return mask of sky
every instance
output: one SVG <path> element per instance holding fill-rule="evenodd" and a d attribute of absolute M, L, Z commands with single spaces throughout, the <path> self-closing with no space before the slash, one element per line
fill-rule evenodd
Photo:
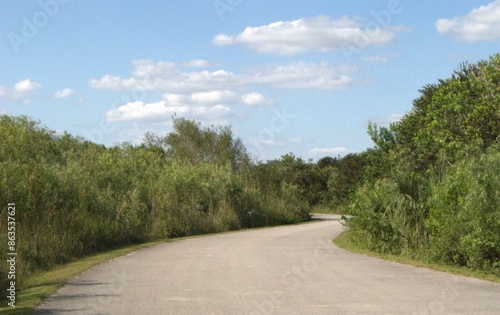
<path fill-rule="evenodd" d="M 26 115 L 59 134 L 64 132 L 110 146 L 125 142 L 140 144 L 146 131 L 162 136 L 172 131 L 172 117 L 193 119 L 205 126 L 230 126 L 235 136 L 240 138 L 254 159 L 266 161 L 290 153 L 305 160 L 360 152 L 374 146 L 366 131 L 369 121 L 384 127 L 397 121 L 412 108 L 412 103 L 422 87 L 448 77 L 464 62 L 473 63 L 500 52 L 500 0 L 451 0 L 447 1 L 377 0 L 336 1 L 330 0 L 189 0 L 177 1 L 85 0 L 0 0 L 0 115 Z"/>

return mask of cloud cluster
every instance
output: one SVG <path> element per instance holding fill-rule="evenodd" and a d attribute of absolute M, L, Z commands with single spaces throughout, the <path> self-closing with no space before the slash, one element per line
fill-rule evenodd
<path fill-rule="evenodd" d="M 265 54 L 296 55 L 310 51 L 325 52 L 384 45 L 391 43 L 396 37 L 396 32 L 407 29 L 400 26 L 385 27 L 381 25 L 377 27 L 365 27 L 359 20 L 345 16 L 333 21 L 327 15 L 310 18 L 304 18 L 291 21 L 280 21 L 261 26 L 245 28 L 242 32 L 236 35 L 219 34 L 214 37 L 212 43 L 219 46 L 236 45 L 241 45 L 255 51 Z"/>
<path fill-rule="evenodd" d="M 23 103 L 27 104 L 31 103 L 31 97 L 34 95 L 35 91 L 41 88 L 41 84 L 32 80 L 28 78 L 29 79 L 22 80 L 18 82 L 11 88 L 4 86 L 0 86 L 0 97 L 6 98 L 11 100 L 23 102 Z"/>
<path fill-rule="evenodd" d="M 193 106 L 169 105 L 166 101 L 162 101 L 154 103 L 145 103 L 142 101 L 136 101 L 134 102 L 130 102 L 115 109 L 109 110 L 106 114 L 106 119 L 109 121 L 122 121 L 145 122 L 163 122 L 168 120 L 174 115 L 178 115 L 187 116 L 191 118 L 197 118 L 202 117 L 214 121 L 223 121 L 231 115 L 231 109 L 228 107 L 223 105 L 205 106 Z"/>
<path fill-rule="evenodd" d="M 98 89 L 117 90 L 139 90 L 181 93 L 190 93 L 196 91 L 203 91 L 246 88 L 255 85 L 264 85 L 270 87 L 298 89 L 335 89 L 348 86 L 353 82 L 351 75 L 357 71 L 357 67 L 345 65 L 334 67 L 327 62 L 317 63 L 296 62 L 277 66 L 265 66 L 258 68 L 252 68 L 240 73 L 234 73 L 225 69 L 194 71 L 190 71 L 174 63 L 163 61 L 156 62 L 146 59 L 132 61 L 133 70 L 131 76 L 124 78 L 107 74 L 99 79 L 91 79 L 88 83 L 90 87 Z"/>
<path fill-rule="evenodd" d="M 333 68 L 329 63 L 315 63 L 297 62 L 276 66 L 264 66 L 245 70 L 238 73 L 223 69 L 209 70 L 205 69 L 199 70 L 186 69 L 187 64 L 198 67 L 208 66 L 208 62 L 200 61 L 177 64 L 172 62 L 145 60 L 133 60 L 131 76 L 124 78 L 107 74 L 99 79 L 92 79 L 88 82 L 89 86 L 96 89 L 159 92 L 163 94 L 163 98 L 161 102 L 147 104 L 143 103 L 130 102 L 105 114 L 108 120 L 117 121 L 139 121 L 169 117 L 174 113 L 198 116 L 205 114 L 211 117 L 231 114 L 229 106 L 238 104 L 248 106 L 273 105 L 275 101 L 254 90 L 260 86 L 265 87 L 288 89 L 307 89 L 330 90 L 346 87 L 354 83 L 352 75 L 357 71 L 357 67 L 345 65 Z"/>
<path fill-rule="evenodd" d="M 440 19 L 436 21 L 435 26 L 438 32 L 438 33 L 452 36 L 456 40 L 460 42 L 470 42 L 468 43 L 483 41 L 500 41 L 500 0 L 497 0 L 487 5 L 472 10 L 468 15 L 447 19 Z"/>
<path fill-rule="evenodd" d="M 197 92 L 189 94 L 184 94 L 164 93 L 162 101 L 151 103 L 145 103 L 141 101 L 130 102 L 115 109 L 109 110 L 106 114 L 107 121 L 137 121 L 162 122 L 168 120 L 174 115 L 179 115 L 212 121 L 220 121 L 229 118 L 233 113 L 229 105 L 241 104 L 248 106 L 270 105 L 274 104 L 272 100 L 257 92 L 253 92 L 241 95 L 233 91 L 227 90 L 215 90 L 204 92 Z"/>
<path fill-rule="evenodd" d="M 202 59 L 183 62 L 155 61 L 148 59 L 133 60 L 130 76 L 119 76 L 108 74 L 89 80 L 88 84 L 90 88 L 119 91 L 148 91 L 162 94 L 162 100 L 150 102 L 141 100 L 129 101 L 106 112 L 106 119 L 113 122 L 154 123 L 169 121 L 174 114 L 207 122 L 225 122 L 238 115 L 238 108 L 248 108 L 258 106 L 273 105 L 275 101 L 260 92 L 261 89 L 337 90 L 349 87 L 355 83 L 354 76 L 359 69 L 353 64 L 333 65 L 327 62 L 314 62 L 298 61 L 281 64 L 267 64 L 244 69 L 229 69 L 217 67 Z M 257 27 L 248 27 L 241 33 L 233 36 L 222 34 L 215 36 L 212 43 L 218 46 L 241 45 L 261 53 L 270 53 L 284 55 L 294 55 L 311 51 L 326 52 L 385 45 L 391 43 L 404 28 L 399 26 L 364 26 L 358 18 L 343 17 L 335 20 L 322 16 L 291 21 L 281 21 Z M 257 140 L 252 143 L 253 147 L 288 146 L 301 140 L 280 141 L 266 138 Z M 317 148 L 310 151 L 311 155 L 344 154 L 349 151 L 344 148 Z M 381 57 L 371 62 L 383 62 L 390 57 Z"/>

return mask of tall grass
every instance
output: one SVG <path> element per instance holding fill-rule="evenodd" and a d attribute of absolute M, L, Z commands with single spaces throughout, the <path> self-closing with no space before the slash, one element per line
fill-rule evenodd
<path fill-rule="evenodd" d="M 429 248 L 432 259 L 446 263 L 466 266 L 471 268 L 490 269 L 500 275 L 500 152 L 496 146 L 489 148 L 487 153 L 463 160 L 452 166 L 439 184 L 433 189 L 433 193 L 429 200 L 429 216 L 425 223 L 430 232 Z"/>

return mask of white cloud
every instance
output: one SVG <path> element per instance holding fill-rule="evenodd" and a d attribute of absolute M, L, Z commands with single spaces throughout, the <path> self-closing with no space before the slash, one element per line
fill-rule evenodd
<path fill-rule="evenodd" d="M 309 156 L 316 157 L 330 156 L 345 155 L 351 152 L 350 150 L 344 147 L 335 147 L 331 148 L 314 148 L 308 151 Z"/>
<path fill-rule="evenodd" d="M 31 93 L 42 86 L 38 83 L 30 80 L 31 79 L 26 79 L 21 81 L 20 81 L 15 84 L 13 89 L 15 93 L 23 94 L 27 94 Z"/>
<path fill-rule="evenodd" d="M 188 92 L 212 90 L 223 90 L 227 85 L 233 79 L 234 75 L 228 71 L 220 69 L 215 71 L 207 71 L 209 70 L 187 72 L 173 62 L 160 61 L 155 63 L 151 60 L 134 60 L 132 63 L 133 68 L 132 75 L 127 78 L 123 78 L 107 74 L 100 79 L 91 79 L 88 83 L 90 87 L 99 89 L 118 90 L 143 90 L 169 92 Z"/>
<path fill-rule="evenodd" d="M 114 90 L 141 90 L 158 91 L 166 93 L 172 93 L 189 94 L 198 92 L 217 91 L 223 91 L 229 89 L 239 89 L 256 85 L 261 85 L 280 88 L 299 89 L 336 89 L 345 87 L 353 83 L 352 75 L 357 71 L 356 67 L 348 65 L 333 67 L 328 62 L 316 63 L 297 62 L 281 65 L 247 69 L 244 73 L 236 74 L 228 70 L 220 69 L 213 71 L 185 71 L 173 63 L 162 61 L 154 63 L 150 60 L 137 60 L 132 63 L 133 69 L 131 77 L 123 78 L 107 74 L 100 79 L 91 79 L 88 84 L 91 88 Z"/>
<path fill-rule="evenodd" d="M 357 71 L 357 67 L 345 65 L 337 67 L 332 67 L 328 62 L 316 63 L 297 62 L 275 67 L 266 67 L 262 69 L 254 69 L 247 73 L 249 82 L 272 86 L 272 87 L 294 89 L 310 89 L 327 90 L 343 88 L 352 84 L 354 81 L 351 76 Z"/>
<path fill-rule="evenodd" d="M 470 13 L 464 16 L 456 17 L 449 19 L 438 19 L 435 24 L 436 29 L 439 34 L 450 35 L 456 40 L 460 42 L 469 42 L 469 43 L 481 41 L 500 41 L 500 0 L 496 0 L 490 4 L 473 9 Z"/>
<path fill-rule="evenodd" d="M 273 101 L 267 98 L 263 95 L 261 93 L 253 92 L 252 93 L 248 93 L 241 96 L 240 101 L 244 104 L 249 106 L 268 105 L 272 105 Z"/>
<path fill-rule="evenodd" d="M 164 95 L 160 102 L 147 104 L 139 102 L 128 103 L 118 108 L 108 111 L 106 118 L 111 121 L 138 121 L 169 118 L 174 112 L 185 116 L 193 115 L 202 120 L 211 120 L 215 114 L 225 115 L 229 113 L 229 106 L 235 105 L 256 106 L 274 105 L 274 101 L 258 92 L 259 87 L 271 88 L 331 90 L 344 88 L 354 83 L 352 76 L 357 70 L 355 66 L 345 65 L 335 67 L 326 62 L 318 63 L 295 62 L 283 65 L 271 65 L 247 69 L 239 73 L 235 73 L 225 69 L 194 71 L 184 69 L 182 65 L 164 61 L 154 62 L 150 60 L 134 60 L 131 75 L 127 77 L 120 77 L 107 74 L 99 79 L 93 79 L 88 82 L 89 87 L 110 90 L 149 91 L 160 92 Z"/>
<path fill-rule="evenodd" d="M 240 104 L 254 106 L 272 104 L 272 101 L 261 94 L 254 92 L 245 94 L 240 96 L 235 92 L 227 90 L 215 91 L 199 92 L 188 94 L 165 93 L 161 101 L 153 103 L 145 103 L 141 101 L 130 102 L 111 110 L 106 113 L 106 119 L 109 121 L 165 121 L 169 119 L 175 114 L 185 117 L 189 117 L 196 118 L 203 121 L 212 121 L 216 118 L 218 119 L 225 118 L 233 113 L 229 106 L 230 105 Z"/>
<path fill-rule="evenodd" d="M 120 121 L 149 122 L 162 122 L 169 120 L 174 114 L 182 115 L 183 117 L 202 118 L 202 120 L 206 120 L 223 119 L 227 117 L 231 114 L 231 109 L 223 105 L 207 106 L 170 106 L 164 101 L 153 103 L 145 103 L 142 101 L 135 101 L 121 106 L 115 109 L 109 110 L 105 115 L 108 121 L 116 122 Z"/>
<path fill-rule="evenodd" d="M 236 93 L 232 91 L 226 90 L 221 91 L 219 90 L 211 90 L 213 91 L 196 92 L 191 94 L 191 100 L 197 103 L 212 103 L 231 102 L 235 99 L 236 95 Z"/>
<path fill-rule="evenodd" d="M 401 26 L 387 27 L 366 27 L 356 19 L 345 16 L 333 21 L 327 15 L 310 18 L 304 18 L 291 21 L 280 21 L 257 27 L 246 27 L 244 31 L 236 35 L 219 34 L 214 37 L 212 43 L 219 46 L 236 45 L 242 45 L 252 50 L 262 53 L 269 54 L 292 55 L 313 51 L 319 51 L 324 52 L 340 50 L 349 50 L 353 48 L 363 48 L 390 44 L 396 37 L 396 32 L 407 29 Z"/>
<path fill-rule="evenodd" d="M 268 105 L 272 105 L 274 102 L 260 93 L 256 92 L 247 93 L 240 96 L 240 94 L 234 91 L 228 90 L 213 90 L 211 91 L 197 92 L 189 94 L 167 93 L 163 94 L 163 99 L 168 105 L 173 106 L 185 105 L 188 106 L 203 104 L 209 105 L 210 104 L 224 104 L 228 105 L 241 104 L 251 106 Z"/>
<path fill-rule="evenodd" d="M 34 95 L 35 91 L 41 88 L 41 84 L 30 79 L 26 79 L 18 82 L 11 88 L 4 86 L 0 86 L 0 97 L 2 97 L 16 101 L 20 101 L 27 104 L 31 102 L 31 97 Z"/>
<path fill-rule="evenodd" d="M 75 91 L 73 89 L 67 88 L 65 88 L 61 90 L 54 93 L 53 96 L 55 98 L 65 98 L 70 97 L 76 95 Z"/>

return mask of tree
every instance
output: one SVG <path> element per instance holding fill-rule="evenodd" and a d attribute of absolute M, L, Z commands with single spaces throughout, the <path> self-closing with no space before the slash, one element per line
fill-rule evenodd
<path fill-rule="evenodd" d="M 362 158 L 359 154 L 351 153 L 338 160 L 336 167 L 332 171 L 328 183 L 329 194 L 331 195 L 332 205 L 337 206 L 346 204 L 349 200 L 350 194 L 356 190 L 363 182 L 364 174 L 363 172 L 364 162 Z"/>
<path fill-rule="evenodd" d="M 179 160 L 193 164 L 206 163 L 225 164 L 229 164 L 234 172 L 239 172 L 247 168 L 250 163 L 250 158 L 242 142 L 239 138 L 235 138 L 230 127 L 220 127 L 202 128 L 199 122 L 194 121 L 183 118 L 173 119 L 174 131 L 163 138 L 156 137 L 151 134 L 146 134 L 144 146 L 150 150 L 163 154 L 165 149 L 167 158 Z"/>
<path fill-rule="evenodd" d="M 390 128 L 379 128 L 371 123 L 368 131 L 376 145 L 383 150 L 393 152 L 392 161 L 411 173 L 420 174 L 436 166 L 440 157 L 444 157 L 451 164 L 465 154 L 472 153 L 477 150 L 483 151 L 497 141 L 500 134 L 500 54 L 496 54 L 487 61 L 481 61 L 475 64 L 464 63 L 447 79 L 439 80 L 437 84 L 427 85 L 420 90 L 420 96 L 414 100 L 412 110 L 398 122 L 391 124 Z"/>

